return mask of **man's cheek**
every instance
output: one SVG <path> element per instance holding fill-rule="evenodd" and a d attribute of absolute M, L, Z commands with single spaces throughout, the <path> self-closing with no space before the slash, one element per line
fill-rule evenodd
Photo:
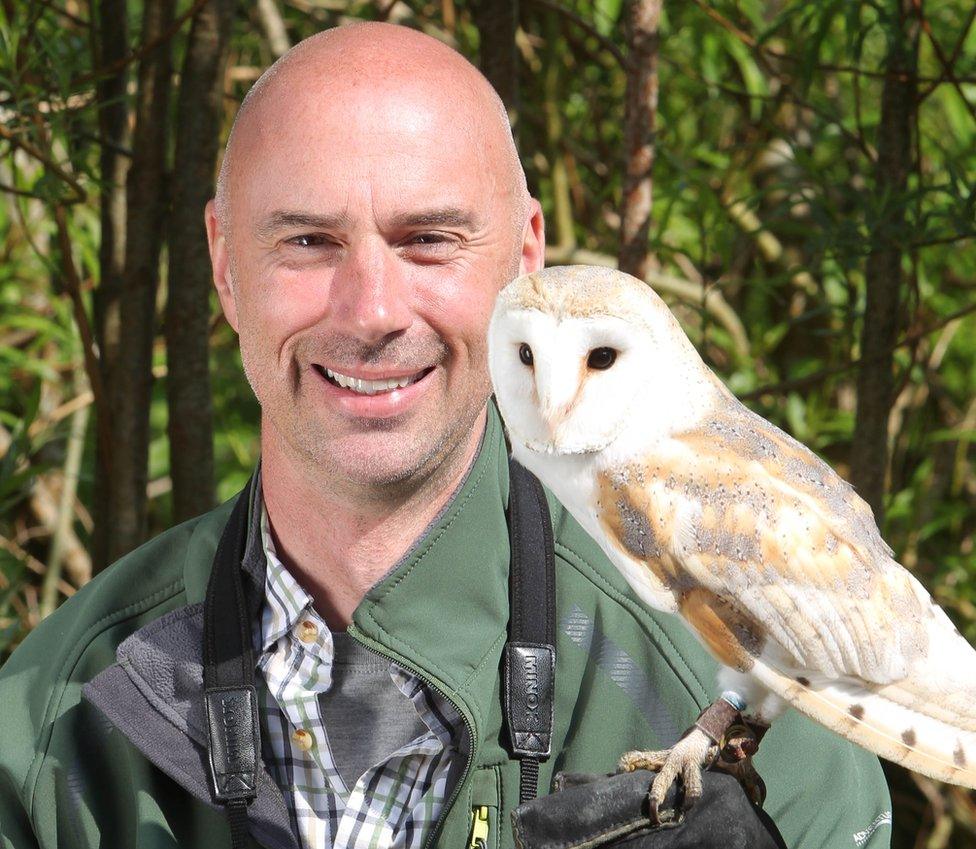
<path fill-rule="evenodd" d="M 485 339 L 496 295 L 496 293 L 480 286 L 458 290 L 452 298 L 429 302 L 423 305 L 428 321 L 446 336 L 461 340 L 470 345 L 477 344 Z"/>
<path fill-rule="evenodd" d="M 269 364 L 276 363 L 280 366 L 287 366 L 294 353 L 294 343 L 310 327 L 316 325 L 317 317 L 310 305 L 302 300 L 270 293 L 258 303 L 250 302 L 250 308 L 241 314 L 241 325 L 240 338 L 242 347 L 249 346 L 253 360 L 266 360 Z"/>
<path fill-rule="evenodd" d="M 285 342 L 286 338 L 267 322 L 266 316 L 245 313 L 240 316 L 241 321 L 239 339 L 242 362 L 249 381 L 257 394 L 261 388 L 263 394 L 274 389 L 274 384 L 282 380 L 282 372 L 291 370 Z"/>
<path fill-rule="evenodd" d="M 260 300 L 260 310 L 265 324 L 289 332 L 312 325 L 325 317 L 329 311 L 330 274 L 319 268 L 292 268 L 278 267 L 271 273 L 264 276 L 259 291 L 254 293 Z"/>

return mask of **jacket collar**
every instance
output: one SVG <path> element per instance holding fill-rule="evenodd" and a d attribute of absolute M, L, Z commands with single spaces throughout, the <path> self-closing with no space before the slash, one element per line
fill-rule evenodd
<path fill-rule="evenodd" d="M 97 707 L 149 760 L 183 787 L 191 796 L 212 807 L 211 783 L 206 751 L 206 723 L 203 699 L 203 605 L 193 604 L 176 609 L 138 630 L 121 643 L 117 651 L 117 663 L 102 672 L 82 688 L 85 699 Z M 249 811 L 249 824 L 254 835 L 269 849 L 298 849 L 298 844 L 292 832 L 287 807 L 275 782 L 259 758 L 257 774 L 258 794 Z"/>

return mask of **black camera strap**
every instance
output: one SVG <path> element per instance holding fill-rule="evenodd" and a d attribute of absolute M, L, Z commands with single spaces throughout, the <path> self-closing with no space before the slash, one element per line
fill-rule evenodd
<path fill-rule="evenodd" d="M 550 756 L 553 721 L 555 656 L 555 596 L 553 534 L 544 491 L 537 478 L 515 461 L 510 459 L 510 494 L 507 514 L 511 544 L 509 640 L 504 649 L 503 696 L 505 719 L 513 756 L 520 760 L 520 803 L 536 797 L 540 763 Z M 204 697 L 209 740 L 209 761 L 215 802 L 226 806 L 234 849 L 243 849 L 247 841 L 247 808 L 256 797 L 260 741 L 250 618 L 241 574 L 253 477 L 237 500 L 218 544 L 204 604 Z"/>
<path fill-rule="evenodd" d="M 226 807 L 234 849 L 243 849 L 247 840 L 247 808 L 257 795 L 257 772 L 260 743 L 250 619 L 244 593 L 241 568 L 247 533 L 247 522 L 251 491 L 254 481 L 253 476 L 235 504 L 217 547 L 204 604 L 204 699 L 209 742 L 209 761 L 214 799 Z"/>
<path fill-rule="evenodd" d="M 520 762 L 520 804 L 534 798 L 538 795 L 539 764 L 550 756 L 554 714 L 555 655 L 555 588 L 553 535 L 548 507 L 542 485 L 534 475 L 515 461 L 510 459 L 508 521 L 511 546 L 509 639 L 504 649 L 503 693 L 505 717 L 512 753 Z"/>

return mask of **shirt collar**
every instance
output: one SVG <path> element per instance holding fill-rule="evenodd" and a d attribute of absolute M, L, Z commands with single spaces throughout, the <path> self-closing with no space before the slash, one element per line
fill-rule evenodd
<path fill-rule="evenodd" d="M 318 668 L 316 675 L 323 692 L 331 687 L 331 666 L 334 655 L 333 641 L 325 623 L 315 611 L 312 598 L 300 585 L 277 556 L 269 518 L 263 498 L 260 494 L 253 508 L 259 511 L 261 548 L 266 562 L 265 581 L 265 602 L 255 629 L 254 642 L 259 654 L 259 665 L 274 650 L 280 639 L 289 635 L 306 619 L 314 621 L 323 631 L 324 639 L 318 650 L 307 646 L 306 651 L 312 651 L 323 665 Z M 452 745 L 460 719 L 452 705 L 434 696 L 419 678 L 391 662 L 389 672 L 396 687 L 412 701 L 421 719 L 433 736 L 424 744 L 427 750 L 434 752 L 444 746 Z"/>
<path fill-rule="evenodd" d="M 265 579 L 265 603 L 260 619 L 260 651 L 267 652 L 282 637 L 292 631 L 313 609 L 313 600 L 290 573 L 277 556 L 267 511 L 263 499 L 259 494 L 260 530 L 262 546 L 266 564 Z"/>

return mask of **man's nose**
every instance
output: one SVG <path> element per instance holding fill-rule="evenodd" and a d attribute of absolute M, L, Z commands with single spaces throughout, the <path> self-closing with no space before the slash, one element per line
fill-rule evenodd
<path fill-rule="evenodd" d="M 390 335 L 407 329 L 414 319 L 410 305 L 410 286 L 398 265 L 397 259 L 388 245 L 372 240 L 365 240 L 348 248 L 343 260 L 336 268 L 330 291 L 331 310 L 336 330 L 369 343 L 377 343 Z"/>

